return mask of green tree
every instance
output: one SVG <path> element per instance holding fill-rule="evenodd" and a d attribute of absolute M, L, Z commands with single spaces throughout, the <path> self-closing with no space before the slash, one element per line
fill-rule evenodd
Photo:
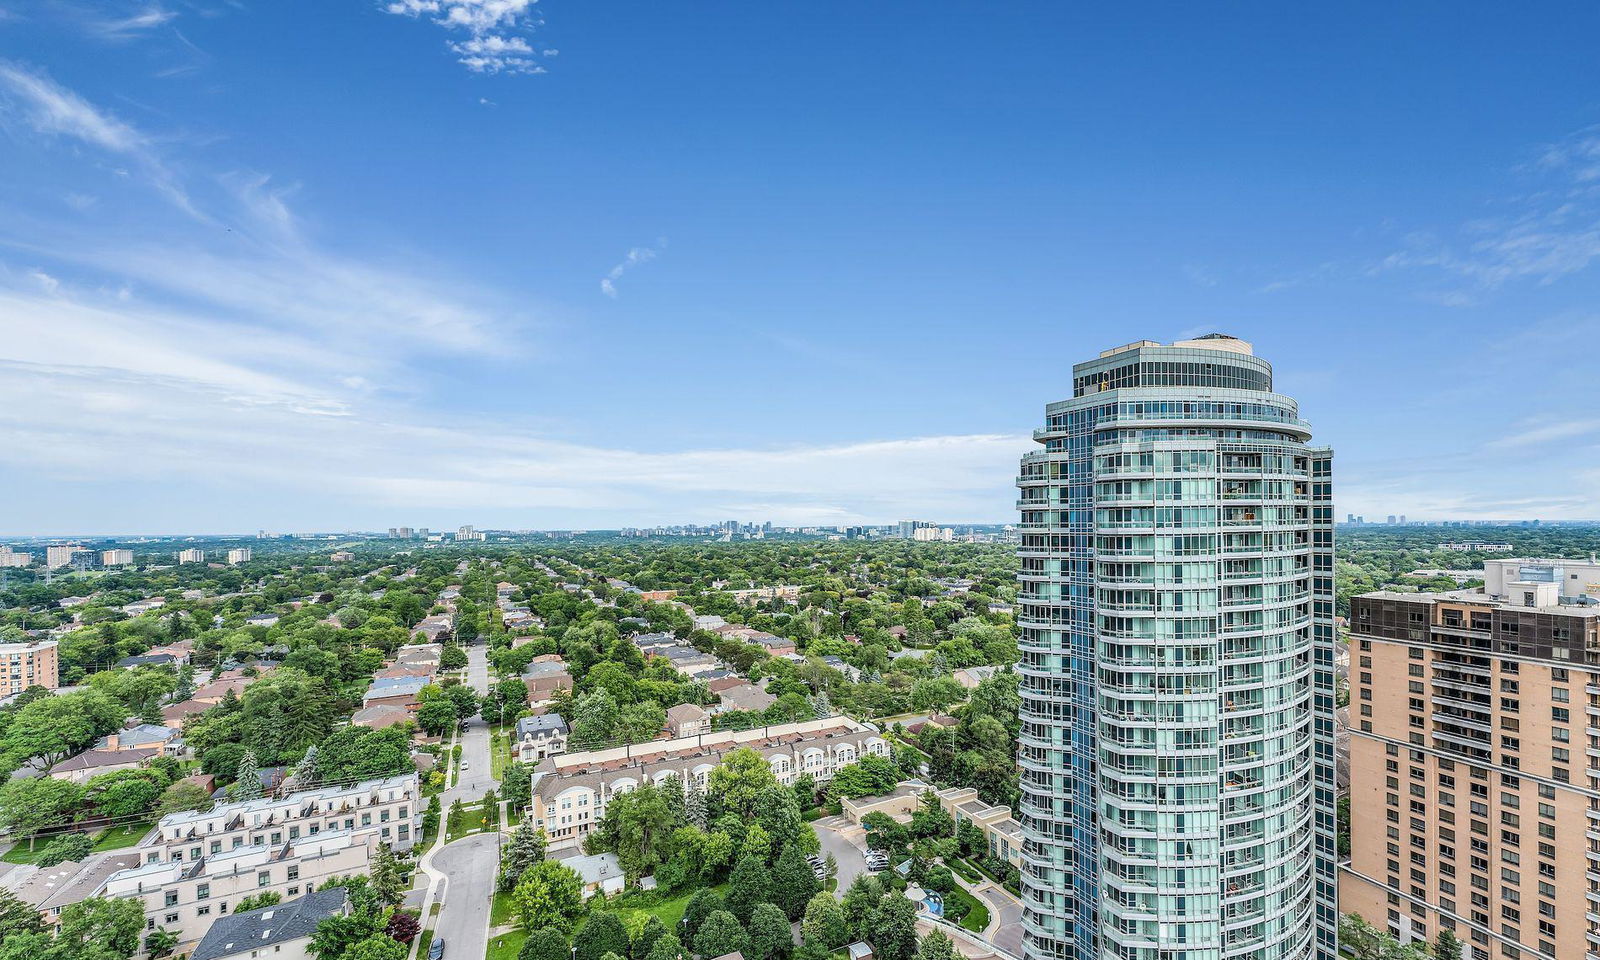
<path fill-rule="evenodd" d="M 569 750 L 576 751 L 599 749 L 613 744 L 619 738 L 620 706 L 608 690 L 600 689 L 580 697 L 576 700 L 569 736 Z"/>
<path fill-rule="evenodd" d="M 922 938 L 915 955 L 915 960 L 955 960 L 956 954 L 953 942 L 943 931 L 935 929 Z"/>
<path fill-rule="evenodd" d="M 549 926 L 569 931 L 583 912 L 582 882 L 577 873 L 557 862 L 546 860 L 526 869 L 512 894 L 512 899 L 525 928 L 532 929 Z"/>
<path fill-rule="evenodd" d="M 650 914 L 633 938 L 630 950 L 630 956 L 635 960 L 646 960 L 656 941 L 669 934 L 665 924 L 658 915 Z"/>
<path fill-rule="evenodd" d="M 683 916 L 684 926 L 684 937 L 693 942 L 700 927 L 711 914 L 726 910 L 726 904 L 722 896 L 707 886 L 694 891 L 686 905 Z"/>
<path fill-rule="evenodd" d="M 234 801 L 246 801 L 260 798 L 263 794 L 263 787 L 259 774 L 257 759 L 253 751 L 247 749 L 241 757 L 237 769 L 235 782 L 228 797 Z"/>
<path fill-rule="evenodd" d="M 307 748 L 305 753 L 295 768 L 294 778 L 298 786 L 304 790 L 318 786 L 321 782 L 318 747 L 314 744 Z"/>
<path fill-rule="evenodd" d="M 758 752 L 748 747 L 742 747 L 729 753 L 710 773 L 708 781 L 708 794 L 716 798 L 723 812 L 729 812 L 748 820 L 754 816 L 757 797 L 763 789 L 778 785 L 768 760 Z"/>
<path fill-rule="evenodd" d="M 4 942 L 10 937 L 23 934 L 44 932 L 47 928 L 37 908 L 19 899 L 8 889 L 0 888 L 0 942 Z"/>
<path fill-rule="evenodd" d="M 652 873 L 670 852 L 670 840 L 675 824 L 662 790 L 650 783 L 610 799 L 599 830 L 591 837 L 590 849 L 615 851 L 629 883 Z"/>
<path fill-rule="evenodd" d="M 773 868 L 771 876 L 771 901 L 784 911 L 787 916 L 795 920 L 800 919 L 809 901 L 821 888 L 812 866 L 805 858 L 798 843 L 791 843 L 785 846 Z"/>
<path fill-rule="evenodd" d="M 81 804 L 85 789 L 71 781 L 46 777 L 11 780 L 0 787 L 0 824 L 8 827 L 20 836 L 35 837 L 39 831 L 67 822 Z"/>
<path fill-rule="evenodd" d="M 1461 960 L 1462 954 L 1462 944 L 1452 931 L 1442 928 L 1434 944 L 1433 960 Z"/>
<path fill-rule="evenodd" d="M 398 906 L 404 897 L 406 886 L 406 880 L 398 860 L 387 842 L 380 842 L 370 869 L 370 885 L 382 903 L 390 907 Z"/>
<path fill-rule="evenodd" d="M 405 945 L 396 941 L 385 934 L 379 933 L 370 936 L 350 946 L 343 955 L 342 960 L 405 960 L 408 951 Z"/>
<path fill-rule="evenodd" d="M 763 859 L 754 855 L 746 855 L 736 866 L 730 877 L 727 898 L 727 910 L 743 923 L 748 923 L 756 904 L 770 901 L 772 882 Z"/>
<path fill-rule="evenodd" d="M 242 898 L 233 907 L 234 913 L 239 913 L 276 905 L 282 902 L 282 895 L 275 891 L 267 891 Z"/>
<path fill-rule="evenodd" d="M 577 948 L 576 960 L 600 960 L 607 953 L 626 957 L 629 951 L 630 942 L 626 928 L 619 917 L 611 911 L 599 910 L 592 912 L 572 941 Z"/>
<path fill-rule="evenodd" d="M 910 900 L 902 896 L 892 894 L 885 897 L 879 907 L 877 921 L 868 939 L 873 946 L 875 957 L 879 960 L 912 960 L 918 946 L 916 927 L 916 907 Z"/>
<path fill-rule="evenodd" d="M 819 892 L 813 896 L 807 905 L 802 923 L 802 938 L 813 940 L 825 948 L 831 949 L 842 945 L 846 942 L 848 933 L 843 909 L 831 893 Z"/>
<path fill-rule="evenodd" d="M 132 956 L 140 947 L 140 937 L 145 923 L 141 904 L 138 900 L 115 898 L 89 898 L 63 908 L 56 943 L 65 949 L 68 957 L 91 957 L 101 952 L 124 958 Z"/>
<path fill-rule="evenodd" d="M 174 813 L 208 809 L 212 804 L 211 795 L 199 784 L 193 780 L 185 779 L 174 782 L 163 791 L 156 808 L 156 815 L 163 816 Z"/>
<path fill-rule="evenodd" d="M 441 696 L 421 703 L 416 716 L 418 726 L 427 733 L 434 736 L 439 736 L 454 727 L 458 719 L 455 708 L 450 700 Z"/>
<path fill-rule="evenodd" d="M 503 849 L 497 886 L 502 891 L 509 891 L 515 888 L 523 873 L 530 867 L 544 859 L 546 844 L 545 833 L 530 819 L 521 822 Z"/>
<path fill-rule="evenodd" d="M 688 960 L 688 955 L 679 938 L 674 934 L 670 932 L 656 940 L 643 960 Z"/>
<path fill-rule="evenodd" d="M 841 901 L 850 940 L 865 940 L 876 925 L 881 901 L 884 895 L 884 889 L 880 881 L 873 875 L 864 873 L 858 875 L 847 890 Z"/>
<path fill-rule="evenodd" d="M 748 960 L 783 960 L 794 947 L 790 921 L 781 908 L 773 903 L 762 903 L 755 906 L 748 929 L 750 951 L 746 956 Z"/>
<path fill-rule="evenodd" d="M 164 927 L 158 927 L 145 937 L 145 950 L 152 960 L 158 960 L 171 954 L 179 942 L 177 935 L 169 931 Z"/>
<path fill-rule="evenodd" d="M 81 861 L 93 851 L 94 841 L 85 833 L 71 833 L 57 836 L 46 843 L 35 861 L 39 867 L 52 867 L 68 861 Z"/>
<path fill-rule="evenodd" d="M 125 715 L 124 710 L 119 702 L 99 691 L 84 691 L 31 701 L 17 711 L 6 728 L 2 752 L 23 760 L 36 759 L 44 766 L 50 766 L 86 748 L 99 737 L 118 729 Z"/>
<path fill-rule="evenodd" d="M 695 950 L 703 958 L 709 960 L 735 952 L 743 952 L 749 949 L 749 938 L 744 928 L 733 914 L 726 911 L 718 911 L 708 916 L 695 935 Z"/>
<path fill-rule="evenodd" d="M 542 927 L 531 932 L 518 954 L 518 960 L 571 960 L 568 940 L 562 930 L 552 927 Z"/>
<path fill-rule="evenodd" d="M 708 807 L 705 795 L 700 785 L 697 777 L 690 777 L 687 781 L 684 788 L 684 810 L 686 821 L 690 824 L 703 830 L 708 826 Z"/>

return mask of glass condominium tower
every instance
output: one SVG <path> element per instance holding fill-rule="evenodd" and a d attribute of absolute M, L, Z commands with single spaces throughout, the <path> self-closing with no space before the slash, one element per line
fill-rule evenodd
<path fill-rule="evenodd" d="M 1336 958 L 1332 451 L 1308 445 L 1311 434 L 1292 399 L 1272 392 L 1272 368 L 1244 341 L 1216 334 L 1167 345 L 1141 340 L 1073 367 L 1073 398 L 1048 405 L 1039 449 L 1022 457 L 1020 490 L 1021 802 L 1024 951 L 1028 960 L 1328 960 Z"/>

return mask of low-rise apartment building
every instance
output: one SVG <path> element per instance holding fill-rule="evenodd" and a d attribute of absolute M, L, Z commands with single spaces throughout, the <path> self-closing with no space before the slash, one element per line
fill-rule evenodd
<path fill-rule="evenodd" d="M 940 805 L 958 823 L 971 822 L 983 836 L 989 855 L 1021 868 L 1022 833 L 1020 826 L 1013 817 L 1009 806 L 985 804 L 974 788 L 950 788 L 936 792 Z"/>
<path fill-rule="evenodd" d="M 157 825 L 158 836 L 145 850 L 146 859 L 167 862 L 189 862 L 226 851 L 256 845 L 275 846 L 330 832 L 346 832 L 373 847 L 384 841 L 397 851 L 411 848 L 421 825 L 420 780 L 414 773 L 383 779 L 364 781 L 352 785 L 324 787 L 276 797 L 220 804 L 210 810 L 168 814 Z"/>
<path fill-rule="evenodd" d="M 1339 880 L 1340 907 L 1405 940 L 1433 940 L 1444 927 L 1467 945 L 1469 960 L 1566 960 L 1600 954 L 1600 772 L 1594 759 L 1600 756 L 1600 604 L 1570 600 L 1556 580 L 1502 580 L 1500 596 L 1477 592 L 1419 593 L 1381 592 L 1351 598 L 1350 791 L 1352 851 Z"/>
<path fill-rule="evenodd" d="M 17 643 L 0 643 L 0 698 L 21 692 L 32 686 L 40 686 L 52 690 L 59 687 L 59 673 L 58 640 L 45 640 Z"/>
<path fill-rule="evenodd" d="M 244 897 L 273 892 L 288 900 L 315 890 L 325 879 L 367 872 L 370 858 L 368 845 L 347 830 L 304 837 L 297 841 L 245 846 L 206 856 L 197 861 L 152 861 L 111 875 L 95 895 L 131 899 L 140 903 L 149 932 L 161 926 L 179 938 L 176 954 L 186 953 L 206 935 L 214 922 Z"/>
<path fill-rule="evenodd" d="M 811 774 L 819 784 L 830 780 L 837 770 L 866 754 L 889 756 L 891 747 L 876 728 L 840 716 L 826 719 L 656 741 L 605 750 L 571 753 L 543 760 L 533 772 L 529 815 L 544 829 L 553 849 L 579 845 L 603 816 L 607 800 L 647 782 L 659 784 L 675 773 L 684 783 L 692 778 L 703 788 L 712 769 L 730 752 L 746 746 L 766 757 L 778 781 L 787 786 L 803 774 Z"/>

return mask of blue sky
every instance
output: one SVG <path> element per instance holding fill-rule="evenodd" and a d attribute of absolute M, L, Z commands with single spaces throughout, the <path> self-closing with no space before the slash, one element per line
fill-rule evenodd
<path fill-rule="evenodd" d="M 1070 364 L 1113 344 L 1220 330 L 1254 341 L 1337 458 L 1339 513 L 1475 518 L 1600 516 L 1600 427 L 1593 359 L 1600 329 L 1600 59 L 1592 54 L 1600 10 L 1574 3 L 1528 12 L 1493 4 L 1348 4 L 1315 10 L 1258 4 L 636 2 L 632 0 L 177 0 L 0 2 L 0 531 L 16 534 L 422 526 L 563 527 L 748 518 L 782 522 L 1003 521 L 1013 517 L 1011 477 L 1045 403 L 1070 393 Z"/>

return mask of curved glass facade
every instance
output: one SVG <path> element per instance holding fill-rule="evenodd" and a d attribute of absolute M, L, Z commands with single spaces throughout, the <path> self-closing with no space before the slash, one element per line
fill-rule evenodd
<path fill-rule="evenodd" d="M 1218 338 L 1168 346 L 1141 344 L 1074 367 L 1075 398 L 1051 405 L 1036 438 L 1044 448 L 1024 456 L 1020 472 L 1021 806 L 1025 945 L 1028 958 L 1147 960 L 1297 960 L 1335 956 L 1332 734 L 1332 517 L 1328 451 L 1308 446 L 1310 431 L 1290 399 L 1271 393 L 1271 368 L 1238 340 Z"/>

